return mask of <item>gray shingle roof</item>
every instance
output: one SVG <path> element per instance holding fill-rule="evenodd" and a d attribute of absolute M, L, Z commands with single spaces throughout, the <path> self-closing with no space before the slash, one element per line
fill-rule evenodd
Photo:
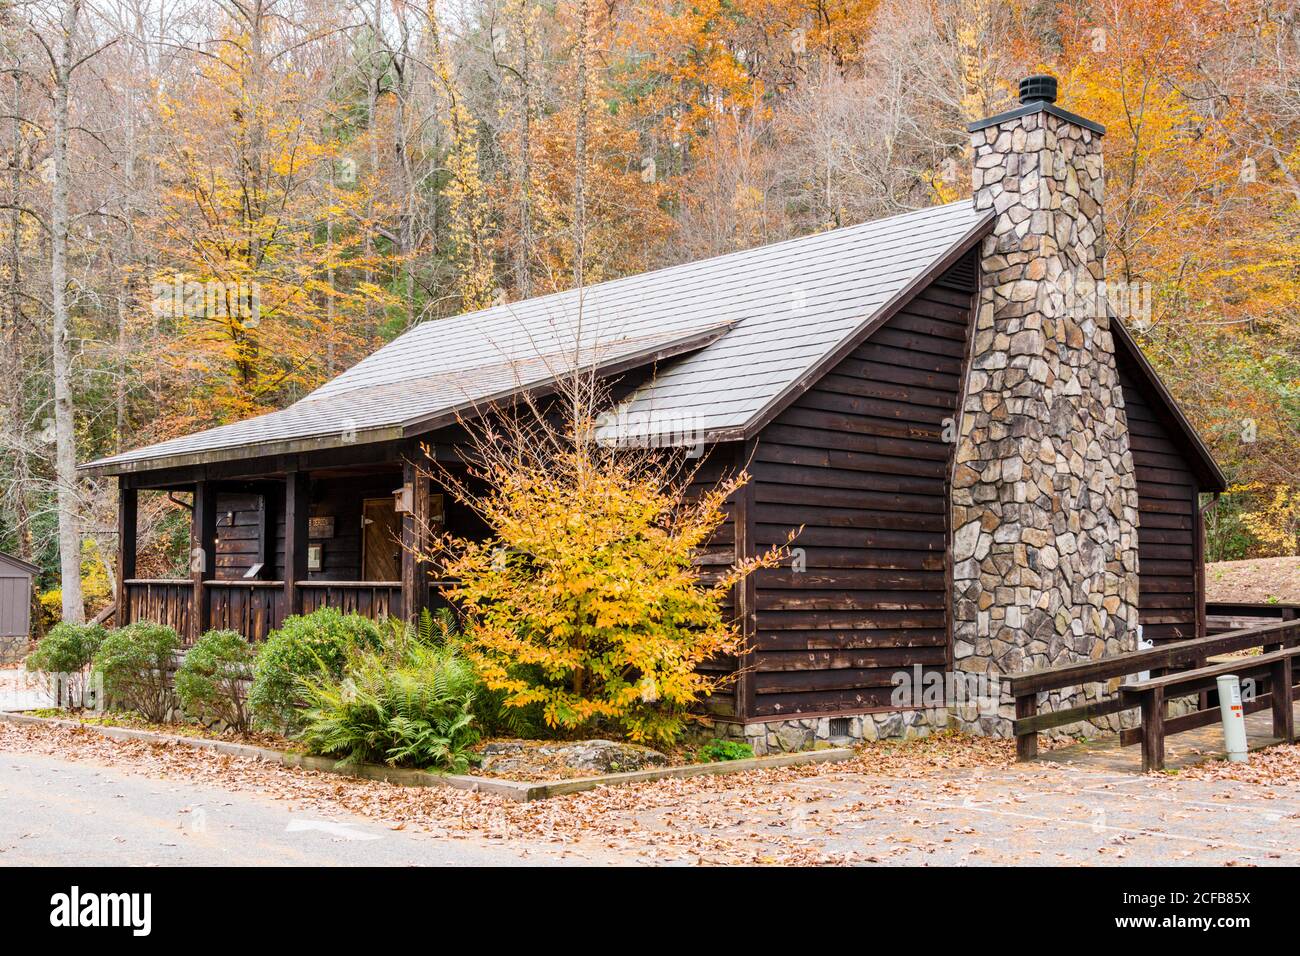
<path fill-rule="evenodd" d="M 575 364 L 607 366 L 676 354 L 620 408 L 608 436 L 669 440 L 682 431 L 698 439 L 731 437 L 757 419 L 842 342 L 906 292 L 951 251 L 985 224 L 968 199 L 954 203 L 595 285 L 582 293 L 564 292 L 418 325 L 287 409 L 95 461 L 84 467 L 107 474 L 228 457 L 250 457 L 274 450 L 298 450 L 396 438 L 503 395 L 545 385 Z"/>

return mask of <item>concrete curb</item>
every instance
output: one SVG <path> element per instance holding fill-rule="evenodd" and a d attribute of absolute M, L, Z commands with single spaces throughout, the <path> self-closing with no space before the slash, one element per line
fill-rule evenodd
<path fill-rule="evenodd" d="M 142 741 L 148 743 L 186 746 L 238 757 L 252 758 L 281 765 L 409 786 L 436 786 L 490 794 L 516 802 L 530 802 L 603 787 L 707 775 L 724 775 L 783 767 L 843 761 L 851 758 L 855 752 L 847 747 L 785 754 L 774 756 L 610 774 L 548 782 L 517 781 L 465 775 L 442 774 L 368 764 L 359 767 L 340 769 L 334 759 L 206 738 L 165 734 L 129 728 L 94 725 L 66 719 L 39 717 L 15 713 L 0 713 L 0 721 L 18 724 L 46 725 L 84 729 L 113 739 Z"/>

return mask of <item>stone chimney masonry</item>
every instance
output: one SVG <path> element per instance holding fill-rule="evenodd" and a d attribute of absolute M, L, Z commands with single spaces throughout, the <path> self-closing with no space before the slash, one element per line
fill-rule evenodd
<path fill-rule="evenodd" d="M 955 669 L 986 675 L 1004 675 L 1136 649 L 1138 637 L 1138 496 L 1125 412 L 1104 296 L 1093 293 L 1106 278 L 1101 126 L 1056 107 L 1056 80 L 1033 76 L 1021 82 L 1021 106 L 971 125 L 975 208 L 996 212 L 996 223 L 981 247 L 981 289 L 952 482 L 953 633 Z M 972 731 L 1008 735 L 1011 711 L 1005 699 L 997 717 L 958 709 L 958 723 Z M 1100 695 L 1096 686 L 1063 691 L 1041 705 L 1043 711 L 1075 706 Z"/>

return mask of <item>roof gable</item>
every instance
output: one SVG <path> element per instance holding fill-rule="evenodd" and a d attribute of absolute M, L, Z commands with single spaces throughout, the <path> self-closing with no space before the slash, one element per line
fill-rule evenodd
<path fill-rule="evenodd" d="M 1137 372 L 1153 403 L 1175 435 L 1179 436 L 1200 485 L 1200 490 L 1206 492 L 1222 492 L 1227 490 L 1227 480 L 1207 446 L 1182 412 L 1177 403 L 1121 320 L 1113 316 L 1110 320 L 1117 360 L 1125 360 Z"/>
<path fill-rule="evenodd" d="M 12 572 L 21 572 L 22 576 L 39 574 L 41 569 L 36 565 L 0 551 L 0 576 L 8 577 L 15 576 Z"/>

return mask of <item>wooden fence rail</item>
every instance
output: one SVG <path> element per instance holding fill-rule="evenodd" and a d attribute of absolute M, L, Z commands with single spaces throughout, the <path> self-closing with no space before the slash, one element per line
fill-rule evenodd
<path fill-rule="evenodd" d="M 1204 692 L 1216 687 L 1219 676 L 1233 675 L 1259 686 L 1266 684 L 1268 693 L 1243 695 L 1242 705 L 1243 715 L 1270 707 L 1273 712 L 1273 732 L 1279 739 L 1289 742 L 1294 738 L 1292 660 L 1300 651 L 1300 646 L 1292 646 L 1258 655 L 1242 657 L 1193 670 L 1121 685 L 1119 696 L 1129 704 L 1139 706 L 1141 714 L 1141 727 L 1121 732 L 1121 745 L 1140 742 L 1142 746 L 1142 764 L 1144 772 L 1163 770 L 1164 764 L 1164 743 L 1166 735 L 1207 725 L 1219 719 L 1219 708 L 1202 705 L 1200 709 L 1174 718 L 1166 718 L 1165 705 L 1173 698 L 1197 693 L 1204 703 Z"/>
<path fill-rule="evenodd" d="M 189 634 L 193 587 L 191 580 L 159 579 L 131 579 L 124 582 L 124 613 L 116 618 L 119 624 L 143 620 L 172 627 L 182 636 Z"/>
<path fill-rule="evenodd" d="M 1279 620 L 1300 620 L 1300 604 L 1289 603 L 1206 602 L 1206 621 L 1207 631 L 1211 635 L 1253 627 Z"/>
<path fill-rule="evenodd" d="M 304 581 L 298 583 L 302 593 L 302 613 L 306 614 L 319 608 L 329 606 L 345 613 L 353 613 L 374 619 L 389 617 L 400 619 L 403 615 L 403 591 L 401 582 L 364 582 Z"/>
<path fill-rule="evenodd" d="M 284 582 L 277 581 L 214 580 L 207 582 L 210 593 L 210 619 L 207 626 L 212 630 L 225 629 L 237 631 L 249 641 L 260 642 L 283 622 L 285 616 Z"/>
<path fill-rule="evenodd" d="M 1018 674 L 1005 679 L 1015 703 L 1014 733 L 1017 743 L 1017 760 L 1028 760 L 1037 756 L 1037 734 L 1042 731 L 1133 709 L 1140 703 L 1119 691 L 1122 679 L 1148 672 L 1155 677 L 1168 672 L 1204 668 L 1211 657 L 1258 649 L 1265 653 L 1282 648 L 1300 645 L 1300 620 L 1283 620 L 1272 624 L 1231 631 L 1210 637 L 1164 644 L 1155 648 Z M 1115 681 L 1110 696 L 1079 706 L 1039 714 L 1039 695 L 1076 686 Z M 1183 719 L 1193 714 L 1165 721 L 1167 733 L 1204 725 Z M 1203 697 L 1201 709 L 1195 712 L 1204 723 L 1213 722 Z M 1141 738 L 1135 733 L 1121 734 L 1121 744 L 1138 743 Z M 1243 668 L 1249 664 L 1249 658 L 1243 658 Z"/>

